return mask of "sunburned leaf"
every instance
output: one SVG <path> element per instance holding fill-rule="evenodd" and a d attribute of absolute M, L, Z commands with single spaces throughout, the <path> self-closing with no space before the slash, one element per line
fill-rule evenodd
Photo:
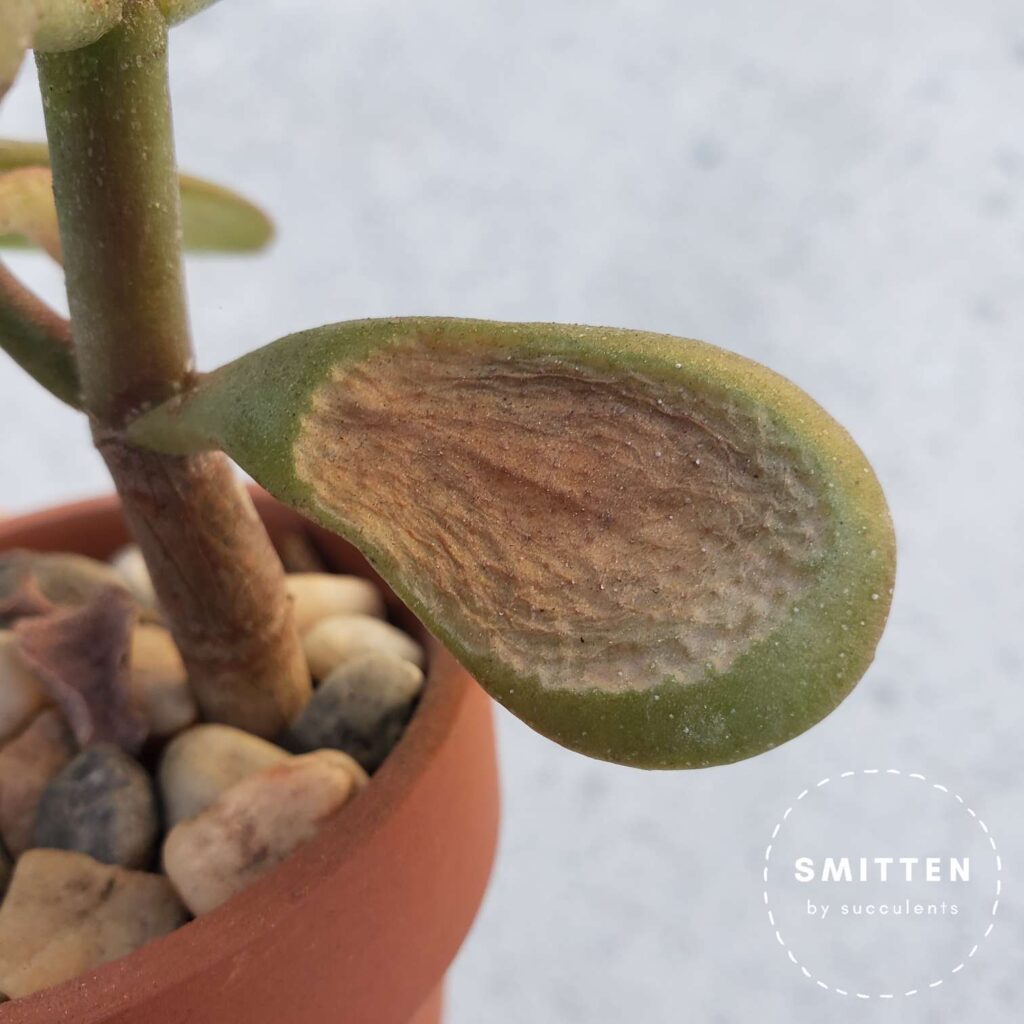
<path fill-rule="evenodd" d="M 267 215 L 248 199 L 224 187 L 197 177 L 182 174 L 179 178 L 181 190 L 183 239 L 185 248 L 191 251 L 251 252 L 264 247 L 273 236 L 273 227 Z M 49 178 L 49 156 L 46 144 L 0 140 L 0 173 L 18 171 L 23 174 L 34 171 L 38 179 L 38 188 L 35 199 L 41 202 L 45 197 L 47 222 L 56 225 L 56 215 Z M 2 187 L 0 187 L 0 246 L 17 246 L 24 243 L 25 232 L 5 224 Z M 42 208 L 36 204 L 32 210 L 37 214 L 43 213 Z M 40 244 L 38 239 L 28 235 L 30 241 Z M 42 184 L 45 175 L 45 190 Z"/>
<path fill-rule="evenodd" d="M 171 452 L 213 445 L 223 449 L 279 498 L 358 544 L 398 593 L 500 702 L 547 736 L 592 756 L 645 767 L 697 767 L 748 758 L 797 735 L 828 714 L 848 693 L 872 660 L 889 606 L 895 559 L 892 528 L 881 488 L 861 452 L 843 429 L 797 387 L 757 364 L 700 342 L 620 330 L 434 319 L 353 321 L 285 338 L 213 373 L 192 394 L 149 413 L 132 429 L 136 441 Z"/>

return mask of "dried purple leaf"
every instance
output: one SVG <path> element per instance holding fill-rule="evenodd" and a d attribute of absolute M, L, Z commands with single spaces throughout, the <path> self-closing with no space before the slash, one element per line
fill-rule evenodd
<path fill-rule="evenodd" d="M 130 697 L 128 666 L 131 638 L 138 614 L 136 603 L 122 588 L 114 587 L 102 591 L 80 608 L 22 620 L 14 628 L 22 658 L 64 713 L 80 745 L 104 742 L 113 743 L 133 754 L 141 747 L 147 732 L 144 718 Z"/>

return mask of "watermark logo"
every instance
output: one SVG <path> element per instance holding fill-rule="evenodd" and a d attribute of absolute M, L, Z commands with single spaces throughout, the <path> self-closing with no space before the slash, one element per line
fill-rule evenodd
<path fill-rule="evenodd" d="M 780 816 L 764 852 L 763 897 L 771 932 L 787 959 L 812 985 L 841 997 L 864 1000 L 896 1000 L 919 997 L 954 981 L 983 950 L 995 930 L 1002 889 L 1002 863 L 996 839 L 976 810 L 962 794 L 918 772 L 873 768 L 845 771 L 822 779 L 798 794 Z"/>

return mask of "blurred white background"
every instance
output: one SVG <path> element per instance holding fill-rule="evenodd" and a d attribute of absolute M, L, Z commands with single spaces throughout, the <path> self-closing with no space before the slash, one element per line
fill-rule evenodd
<path fill-rule="evenodd" d="M 806 0 L 606 0 L 265 2 L 228 0 L 173 33 L 173 84 L 182 167 L 240 186 L 275 214 L 280 240 L 264 259 L 190 262 L 192 316 L 204 368 L 280 335 L 324 322 L 384 314 L 445 314 L 627 326 L 704 338 L 766 363 L 801 384 L 847 426 L 875 464 L 890 497 L 902 550 L 894 613 L 875 665 L 846 705 L 809 734 L 756 761 L 708 772 L 651 775 L 590 762 L 553 747 L 501 713 L 505 808 L 501 856 L 485 908 L 451 976 L 451 1024 L 745 1022 L 1020 1020 L 1024 1002 L 1024 948 L 1019 865 L 1023 849 L 1024 484 L 1021 475 L 1024 407 L 1024 21 L 1018 0 L 865 0 L 835 5 Z M 760 902 L 760 866 L 768 831 L 791 796 L 824 774 L 874 764 L 921 771 L 969 794 L 1000 839 L 1007 871 L 1005 900 L 989 946 L 948 986 L 900 1006 L 844 1002 L 804 981 L 773 942 Z M 0 506 L 20 510 L 106 489 L 106 479 L 81 422 L 1 361 Z M 30 67 L 0 112 L 0 135 L 39 138 L 43 120 Z M 18 256 L 14 268 L 57 304 L 61 279 L 39 256 Z"/>

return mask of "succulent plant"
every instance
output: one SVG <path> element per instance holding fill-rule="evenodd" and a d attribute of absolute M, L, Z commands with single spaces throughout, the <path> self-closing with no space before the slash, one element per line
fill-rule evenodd
<path fill-rule="evenodd" d="M 377 319 L 334 324 L 292 334 L 211 373 L 195 373 L 185 314 L 180 248 L 254 250 L 272 234 L 268 221 L 251 202 L 175 171 L 166 67 L 167 25 L 208 5 L 167 0 L 28 0 L 8 5 L 0 83 L 11 80 L 25 46 L 36 48 L 50 145 L 0 144 L 0 236 L 41 247 L 64 262 L 71 318 L 67 324 L 0 268 L 0 345 L 60 399 L 84 410 L 120 493 L 207 717 L 269 735 L 279 733 L 309 692 L 280 568 L 243 492 L 234 484 L 225 454 L 282 501 L 357 544 L 385 579 L 499 702 L 551 739 L 594 757 L 651 768 L 702 767 L 756 755 L 806 730 L 837 707 L 867 669 L 886 621 L 896 550 L 885 498 L 868 462 L 844 429 L 798 387 L 749 359 L 694 340 L 604 328 L 437 318 Z"/>

